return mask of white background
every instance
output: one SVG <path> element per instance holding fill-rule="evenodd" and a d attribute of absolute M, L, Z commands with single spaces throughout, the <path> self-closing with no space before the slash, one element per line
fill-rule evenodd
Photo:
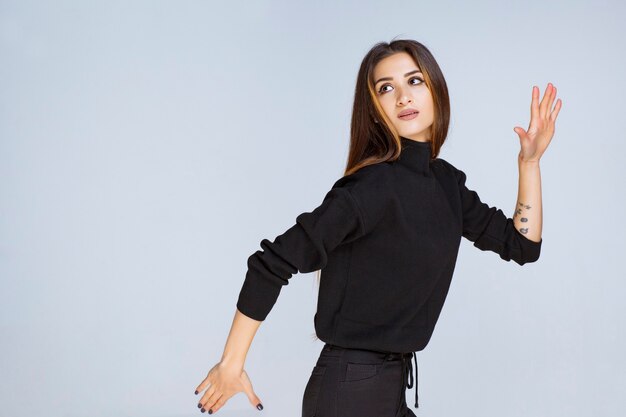
<path fill-rule="evenodd" d="M 468 183 L 485 201 L 511 215 L 517 196 L 517 126 L 528 127 L 532 86 L 555 84 L 563 104 L 553 141 L 541 161 L 544 225 L 541 259 L 523 267 L 477 249 L 464 239 L 449 295 L 429 346 L 418 354 L 420 407 L 415 413 L 424 416 L 622 416 L 626 386 L 625 277 L 622 265 L 626 251 L 623 111 L 626 107 L 624 3 L 616 1 L 341 2 L 85 1 L 19 1 L 0 1 L 0 399 L 2 416 L 190 416 L 199 413 L 194 389 L 221 356 L 246 270 L 246 261 L 264 237 L 272 239 L 292 225 L 297 215 L 315 208 L 344 170 L 354 87 L 360 60 L 375 42 L 409 37 L 425 44 L 437 59 L 450 89 L 452 115 L 449 136 L 440 155 L 468 174 Z M 254 339 L 245 367 L 265 408 L 260 414 L 242 393 L 233 396 L 217 416 L 300 416 L 303 390 L 323 343 L 312 339 L 317 288 L 314 274 L 295 274 Z M 413 388 L 406 397 L 412 406 Z"/>

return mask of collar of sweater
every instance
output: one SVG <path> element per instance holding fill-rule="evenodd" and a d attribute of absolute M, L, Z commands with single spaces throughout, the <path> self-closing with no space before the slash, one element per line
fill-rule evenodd
<path fill-rule="evenodd" d="M 430 142 L 422 142 L 400 136 L 402 148 L 401 149 L 401 153 L 397 161 L 402 164 L 407 166 L 412 170 L 420 173 L 426 176 L 430 176 L 431 148 Z"/>

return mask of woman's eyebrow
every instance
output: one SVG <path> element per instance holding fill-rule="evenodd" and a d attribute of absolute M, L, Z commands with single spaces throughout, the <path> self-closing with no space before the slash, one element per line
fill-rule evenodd
<path fill-rule="evenodd" d="M 394 79 L 391 77 L 383 77 L 379 79 L 373 84 L 375 85 L 381 81 L 388 80 L 390 81 Z M 418 69 L 419 70 L 414 70 L 404 74 L 404 77 L 417 73 L 421 73 L 422 72 Z"/>

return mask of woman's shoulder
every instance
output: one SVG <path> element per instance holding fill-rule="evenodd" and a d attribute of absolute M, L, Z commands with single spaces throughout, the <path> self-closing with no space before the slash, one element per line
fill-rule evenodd
<path fill-rule="evenodd" d="M 334 183 L 332 188 L 342 187 L 354 192 L 358 192 L 362 190 L 375 190 L 382 191 L 385 187 L 389 186 L 392 178 L 392 170 L 391 165 L 387 162 L 382 162 L 378 163 L 372 164 L 363 167 L 352 173 L 344 176 L 340 178 Z"/>
<path fill-rule="evenodd" d="M 443 158 L 437 157 L 433 162 L 434 165 L 448 171 L 449 172 L 454 172 L 456 171 L 456 167 L 451 163 L 445 159 Z"/>
<path fill-rule="evenodd" d="M 441 174 L 449 176 L 453 176 L 458 178 L 463 172 L 452 163 L 445 159 L 437 157 L 433 162 L 433 167 L 441 172 Z"/>
<path fill-rule="evenodd" d="M 386 162 L 381 162 L 365 166 L 356 171 L 337 180 L 333 186 L 333 189 L 342 189 L 354 204 L 363 221 L 365 234 L 370 232 L 384 215 L 390 202 L 393 201 L 393 187 L 393 171 L 391 165 Z"/>

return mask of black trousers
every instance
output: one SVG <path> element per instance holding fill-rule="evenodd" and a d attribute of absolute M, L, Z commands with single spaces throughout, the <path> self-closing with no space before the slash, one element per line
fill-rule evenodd
<path fill-rule="evenodd" d="M 305 388 L 302 404 L 302 417 L 416 417 L 406 404 L 405 389 L 413 387 L 411 360 L 415 353 L 391 353 L 339 347 L 326 343 L 322 350 Z M 416 407 L 417 405 L 417 383 L 416 386 Z M 407 384 L 407 376 L 411 380 Z"/>

